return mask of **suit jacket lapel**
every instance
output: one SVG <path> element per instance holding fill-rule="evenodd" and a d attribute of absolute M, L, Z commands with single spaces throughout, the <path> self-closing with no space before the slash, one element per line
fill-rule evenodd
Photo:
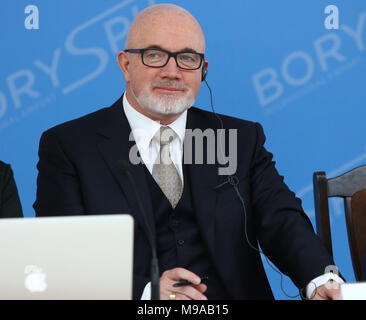
<path fill-rule="evenodd" d="M 195 146 L 190 150 L 192 153 L 192 164 L 186 164 L 191 181 L 191 186 L 193 202 L 196 213 L 198 223 L 204 239 L 207 244 L 212 256 L 215 257 L 215 211 L 217 194 L 215 187 L 221 182 L 221 176 L 218 175 L 218 165 L 216 161 L 215 164 L 195 164 Z M 190 109 L 188 112 L 186 129 L 201 129 L 203 131 L 209 128 L 207 123 L 202 119 L 198 118 Z M 206 159 L 207 151 L 204 147 L 203 154 L 203 159 Z M 197 146 L 200 148 L 203 146 Z M 184 150 L 185 153 L 188 150 Z"/>
<path fill-rule="evenodd" d="M 122 100 L 122 96 L 115 104 L 106 111 L 106 116 L 102 125 L 98 128 L 97 135 L 97 145 L 104 159 L 107 163 L 111 171 L 121 188 L 127 200 L 128 204 L 131 209 L 131 213 L 147 235 L 148 233 L 144 218 L 139 209 L 137 199 L 129 180 L 121 171 L 118 162 L 124 160 L 130 163 L 129 154 L 131 148 L 135 145 L 135 141 L 129 141 L 129 137 L 131 129 L 123 109 Z M 137 165 L 131 164 L 130 169 L 131 174 L 134 179 L 143 207 L 145 211 L 150 228 L 155 238 L 155 226 L 151 200 L 146 179 L 144 164 L 141 163 Z"/>
<path fill-rule="evenodd" d="M 126 198 L 132 214 L 136 220 L 147 235 L 147 231 L 142 214 L 139 209 L 136 197 L 128 179 L 118 169 L 117 162 L 121 160 L 129 162 L 129 153 L 135 142 L 129 140 L 131 129 L 123 110 L 122 97 L 107 111 L 103 122 L 97 130 L 97 144 L 102 156 L 107 163 L 113 175 L 120 186 L 122 191 Z M 224 181 L 225 177 L 218 175 L 218 171 L 219 165 L 216 160 L 215 164 L 194 164 L 195 148 L 193 148 L 192 153 L 193 164 L 186 164 L 187 171 L 190 176 L 193 203 L 195 210 L 198 223 L 204 239 L 213 258 L 217 256 L 215 253 L 215 212 L 217 192 L 214 188 Z M 132 176 L 134 177 L 141 200 L 146 213 L 149 225 L 155 238 L 155 223 L 150 194 L 146 178 L 144 164 L 134 165 L 131 164 L 130 168 Z M 207 129 L 215 129 L 212 125 L 200 117 L 196 112 L 188 110 L 186 129 L 201 129 L 203 133 Z M 203 149 L 203 158 L 205 159 L 207 154 L 207 150 Z"/>
<path fill-rule="evenodd" d="M 197 220 L 203 237 L 207 245 L 218 272 L 222 278 L 224 284 L 229 292 L 235 296 L 236 292 L 240 292 L 241 288 L 236 288 L 236 283 L 232 283 L 231 275 L 227 273 L 225 268 L 226 262 L 219 259 L 222 256 L 215 241 L 217 240 L 215 227 L 216 221 L 217 195 L 220 189 L 220 186 L 227 183 L 227 176 L 219 175 L 219 171 L 220 165 L 217 160 L 217 155 L 215 155 L 216 160 L 214 164 L 196 164 L 192 163 L 187 165 L 188 173 L 190 174 L 192 195 Z M 204 131 L 207 129 L 217 130 L 218 124 L 208 122 L 205 118 L 193 110 L 189 110 L 187 118 L 187 129 L 194 129 L 198 128 Z M 203 150 L 203 159 L 207 159 L 207 151 L 205 147 Z M 195 147 L 192 151 L 193 155 L 191 159 L 195 160 Z M 215 131 L 215 145 L 217 148 L 217 134 Z M 230 287 L 225 285 L 231 283 Z"/>

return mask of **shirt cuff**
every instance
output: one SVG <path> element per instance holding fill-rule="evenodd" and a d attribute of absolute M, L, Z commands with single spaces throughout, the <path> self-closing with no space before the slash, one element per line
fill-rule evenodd
<path fill-rule="evenodd" d="M 330 272 L 328 273 L 326 273 L 314 279 L 307 285 L 306 290 L 306 296 L 309 300 L 310 299 L 313 293 L 316 288 L 323 285 L 331 279 L 339 283 L 339 284 L 343 284 L 344 283 L 343 279 L 338 276 L 337 274 Z"/>
<path fill-rule="evenodd" d="M 140 300 L 151 300 L 151 282 L 147 283 L 147 284 L 144 289 L 141 297 Z"/>

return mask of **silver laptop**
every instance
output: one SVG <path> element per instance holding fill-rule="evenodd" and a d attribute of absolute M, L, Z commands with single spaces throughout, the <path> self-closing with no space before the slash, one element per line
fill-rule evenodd
<path fill-rule="evenodd" d="M 133 239 L 134 221 L 130 215 L 106 215 L 88 216 L 0 219 L 0 299 L 43 299 L 47 300 L 60 299 L 122 299 L 127 300 L 132 298 L 133 250 Z"/>

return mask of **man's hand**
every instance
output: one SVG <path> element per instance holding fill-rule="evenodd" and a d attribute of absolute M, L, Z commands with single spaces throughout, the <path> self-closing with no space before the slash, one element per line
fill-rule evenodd
<path fill-rule="evenodd" d="M 173 268 L 175 269 L 168 270 L 163 273 L 160 279 L 160 300 L 168 300 L 170 295 L 173 293 L 175 294 L 176 300 L 207 300 L 207 297 L 203 293 L 207 290 L 207 286 L 201 282 L 200 277 L 190 271 L 183 268 Z M 173 287 L 173 284 L 178 282 L 183 279 L 193 283 L 190 285 L 179 287 Z"/>
<path fill-rule="evenodd" d="M 320 286 L 314 290 L 313 295 L 310 300 L 340 300 L 340 285 L 337 281 L 329 280 L 328 282 L 321 286 Z"/>

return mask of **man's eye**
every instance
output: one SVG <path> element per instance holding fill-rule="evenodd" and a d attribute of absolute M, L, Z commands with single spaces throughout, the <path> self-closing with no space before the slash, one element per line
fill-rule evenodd
<path fill-rule="evenodd" d="M 152 53 L 148 53 L 146 54 L 146 58 L 151 59 L 157 59 L 162 57 L 162 54 L 161 53 L 153 52 Z"/>
<path fill-rule="evenodd" d="M 193 56 L 187 55 L 180 55 L 179 59 L 180 57 L 180 61 L 181 60 L 185 62 L 194 62 L 195 60 Z"/>

